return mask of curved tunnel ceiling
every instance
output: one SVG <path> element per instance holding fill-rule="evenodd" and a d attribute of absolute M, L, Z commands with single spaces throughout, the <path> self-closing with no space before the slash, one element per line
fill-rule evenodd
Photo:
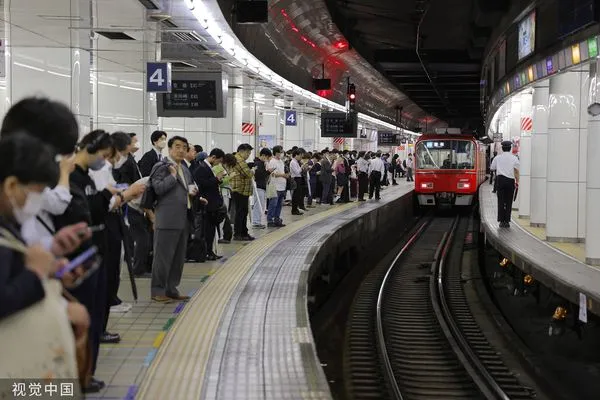
<path fill-rule="evenodd" d="M 484 129 L 481 111 L 481 73 L 483 53 L 493 29 L 510 7 L 511 0 L 324 0 L 335 22 L 353 47 L 395 85 L 399 89 L 430 114 L 447 122 L 452 126 L 468 131 Z"/>
<path fill-rule="evenodd" d="M 374 68 L 356 51 L 350 48 L 348 42 L 335 25 L 323 0 L 276 0 L 270 2 L 270 21 L 266 24 L 230 24 L 238 37 L 250 52 L 278 74 L 310 91 L 313 78 L 321 78 L 324 65 L 325 77 L 332 80 L 332 91 L 318 94 L 329 99 L 343 104 L 346 98 L 346 80 L 349 76 L 356 85 L 357 99 L 357 110 L 392 123 L 396 120 L 397 107 L 402 107 L 402 123 L 409 128 L 430 128 L 446 126 L 444 122 L 429 115 L 392 84 L 378 71 Z M 234 0 L 217 0 L 224 16 L 231 21 Z"/>

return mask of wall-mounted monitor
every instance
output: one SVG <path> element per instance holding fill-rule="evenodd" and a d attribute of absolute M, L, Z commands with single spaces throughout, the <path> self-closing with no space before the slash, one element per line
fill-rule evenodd
<path fill-rule="evenodd" d="M 520 60 L 530 55 L 535 51 L 536 35 L 536 11 L 534 10 L 528 15 L 519 23 L 518 32 L 518 59 Z"/>
<path fill-rule="evenodd" d="M 169 93 L 157 94 L 158 117 L 176 117 L 199 118 L 203 117 L 214 118 L 221 118 L 226 116 L 227 110 L 228 82 L 227 75 L 222 72 L 213 73 L 193 72 L 180 72 L 174 71 L 172 74 L 172 91 Z"/>
<path fill-rule="evenodd" d="M 356 112 L 347 114 L 343 112 L 323 112 L 321 115 L 321 137 L 332 137 L 355 138 L 357 137 L 358 119 Z"/>

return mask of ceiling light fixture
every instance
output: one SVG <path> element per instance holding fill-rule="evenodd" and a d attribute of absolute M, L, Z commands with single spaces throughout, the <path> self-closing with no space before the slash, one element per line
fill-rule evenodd
<path fill-rule="evenodd" d="M 297 93 L 309 100 L 333 110 L 344 112 L 346 111 L 345 106 L 323 98 L 292 83 L 275 74 L 266 66 L 250 53 L 232 37 L 219 28 L 216 19 L 210 18 L 211 12 L 203 1 L 199 0 L 186 0 L 185 3 L 201 25 L 218 44 L 229 54 L 245 66 L 251 71 L 266 77 L 269 72 L 273 76 L 269 79 L 273 84 L 286 87 L 293 92 Z M 371 122 L 379 126 L 390 129 L 395 129 L 396 126 L 361 113 L 357 113 L 360 120 Z M 338 46 L 347 47 L 347 42 L 339 42 Z M 416 134 L 413 132 L 407 131 L 408 134 Z M 314 43 L 310 42 L 312 46 L 315 47 Z"/>

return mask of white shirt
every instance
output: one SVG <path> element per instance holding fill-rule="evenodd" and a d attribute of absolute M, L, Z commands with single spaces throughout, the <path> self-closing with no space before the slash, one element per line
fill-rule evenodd
<path fill-rule="evenodd" d="M 43 199 L 42 210 L 38 215 L 50 229 L 55 230 L 52 220 L 49 215 L 62 215 L 65 211 L 70 203 L 72 198 L 69 189 L 61 186 L 56 186 L 54 189 L 46 188 L 43 193 Z M 25 241 L 28 245 L 41 244 L 46 250 L 50 250 L 53 240 L 53 234 L 35 217 L 25 222 L 21 228 L 21 233 Z"/>
<path fill-rule="evenodd" d="M 490 169 L 497 171 L 497 176 L 503 176 L 510 179 L 515 179 L 514 169 L 519 169 L 520 165 L 518 158 L 510 152 L 504 152 L 494 158 L 491 165 Z"/>
<path fill-rule="evenodd" d="M 369 165 L 369 175 L 373 172 L 380 172 L 383 178 L 385 171 L 384 163 L 382 159 L 377 157 L 378 158 L 371 159 Z"/>
<path fill-rule="evenodd" d="M 369 161 L 368 161 L 361 157 L 361 158 L 358 159 L 356 163 L 359 172 L 369 173 Z"/>
<path fill-rule="evenodd" d="M 267 169 L 273 170 L 273 173 L 281 174 L 285 174 L 285 168 L 284 163 L 281 159 L 277 159 L 274 157 L 269 161 Z M 271 176 L 271 180 L 275 186 L 277 191 L 286 191 L 287 182 L 286 178 L 280 177 Z"/>
<path fill-rule="evenodd" d="M 290 163 L 290 176 L 293 178 L 297 178 L 302 177 L 302 169 L 300 165 L 299 161 L 294 158 L 293 158 Z"/>
<path fill-rule="evenodd" d="M 406 164 L 407 168 L 413 168 L 413 159 L 410 157 L 406 159 Z"/>

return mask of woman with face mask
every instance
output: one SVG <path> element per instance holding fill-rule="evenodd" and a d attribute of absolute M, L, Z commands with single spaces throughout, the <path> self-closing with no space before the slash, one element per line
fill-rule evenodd
<path fill-rule="evenodd" d="M 68 302 L 61 296 L 62 284 L 53 277 L 66 264 L 39 245 L 27 247 L 20 235 L 20 225 L 37 215 L 42 207 L 42 194 L 45 188 L 56 185 L 59 175 L 59 167 L 55 160 L 53 152 L 42 142 L 27 134 L 16 133 L 0 140 L 0 336 L 2 340 L 0 344 L 0 378 L 11 376 L 24 376 L 41 379 L 47 377 L 76 379 L 78 374 L 75 357 L 75 340 L 89 328 L 89 317 L 84 307 L 76 302 Z M 44 335 L 43 342 L 35 335 Z M 7 395 L 0 389 L 0 397 Z"/>
<path fill-rule="evenodd" d="M 42 192 L 46 187 L 55 185 L 58 179 L 58 165 L 53 159 L 50 151 L 40 142 L 27 135 L 17 134 L 0 140 L 0 236 L 3 242 L 14 240 L 23 244 L 20 235 L 20 225 L 37 215 L 42 205 Z M 30 248 L 23 254 L 0 244 L 0 307 L 0 319 L 7 317 L 45 298 L 41 281 L 57 271 L 59 267 L 58 263 L 52 255 L 37 246 Z"/>
<path fill-rule="evenodd" d="M 106 248 L 105 231 L 106 221 L 110 210 L 120 206 L 126 199 L 127 193 L 115 189 L 110 185 L 100 191 L 90 176 L 89 171 L 100 171 L 106 164 L 106 160 L 114 156 L 113 141 L 109 133 L 98 129 L 84 136 L 78 145 L 75 157 L 75 168 L 70 177 L 70 188 L 72 199 L 64 214 L 55 219 L 55 224 L 58 228 L 81 222 L 86 222 L 94 232 L 92 239 L 84 242 L 78 252 L 84 251 L 93 245 L 98 246 L 100 258 L 104 256 Z M 106 310 L 106 271 L 104 267 L 100 267 L 85 280 L 81 285 L 71 292 L 75 298 L 85 306 L 90 316 L 91 322 L 89 332 L 90 341 L 92 345 L 93 360 L 92 375 L 95 370 Z M 92 378 L 87 388 L 83 388 L 85 392 L 91 393 L 100 391 L 104 386 L 104 382 Z M 76 254 L 68 256 L 72 259 Z"/>

